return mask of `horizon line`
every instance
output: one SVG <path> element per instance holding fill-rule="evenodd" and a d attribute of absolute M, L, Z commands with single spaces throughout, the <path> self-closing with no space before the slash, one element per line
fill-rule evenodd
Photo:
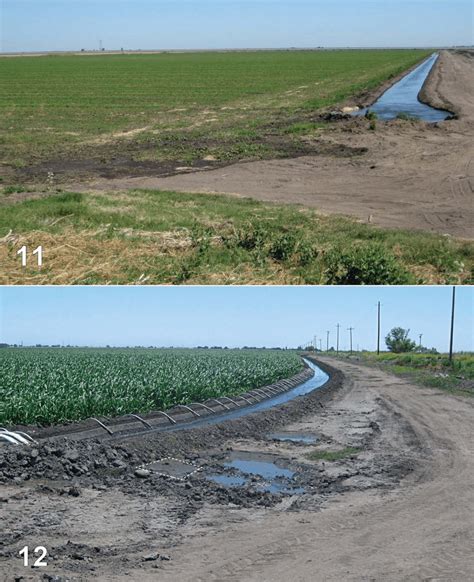
<path fill-rule="evenodd" d="M 321 51 L 344 50 L 415 50 L 436 49 L 440 50 L 459 49 L 474 49 L 474 45 L 397 45 L 375 46 L 338 46 L 306 46 L 298 47 L 294 46 L 284 47 L 268 47 L 212 48 L 203 48 L 143 49 L 88 49 L 84 48 L 78 49 L 23 51 L 8 51 L 0 50 L 0 55 L 4 56 L 15 55 L 20 55 L 24 56 L 33 55 L 70 54 L 88 55 L 92 54 L 97 55 L 141 53 L 156 54 L 176 53 L 227 52 L 292 51 Z"/>

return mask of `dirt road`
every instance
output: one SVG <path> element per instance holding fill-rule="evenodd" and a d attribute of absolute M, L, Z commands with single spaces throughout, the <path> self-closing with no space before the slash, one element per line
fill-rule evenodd
<path fill-rule="evenodd" d="M 471 402 L 428 389 L 415 388 L 404 381 L 397 381 L 380 371 L 370 370 L 370 380 L 366 378 L 368 369 L 352 364 L 337 364 L 354 382 L 330 408 L 335 412 L 356 412 L 377 398 L 394 414 L 399 423 L 383 427 L 384 440 L 402 452 L 409 444 L 402 423 L 407 423 L 415 433 L 426 457 L 395 491 L 380 495 L 370 491 L 348 494 L 336 499 L 320 512 L 282 512 L 253 518 L 249 523 L 236 525 L 228 522 L 206 533 L 186 539 L 175 554 L 178 565 L 163 580 L 307 581 L 376 580 L 433 580 L 466 581 L 474 578 L 474 519 L 472 510 L 474 506 L 473 407 Z"/>
<path fill-rule="evenodd" d="M 436 232 L 464 238 L 472 238 L 474 221 L 473 206 L 474 178 L 473 146 L 474 140 L 474 108 L 472 97 L 474 90 L 474 53 L 456 53 L 444 51 L 424 88 L 423 98 L 434 105 L 454 111 L 460 119 L 433 125 L 396 120 L 388 123 L 378 123 L 376 131 L 370 131 L 368 122 L 360 120 L 347 122 L 318 138 L 322 150 L 330 143 L 357 148 L 368 148 L 368 153 L 359 157 L 341 158 L 328 155 L 309 156 L 291 159 L 240 163 L 216 170 L 187 173 L 165 178 L 141 177 L 94 181 L 89 187 L 100 189 L 146 188 L 201 193 L 224 193 L 255 198 L 259 200 L 301 204 L 317 208 L 323 212 L 349 215 L 385 227 L 405 228 Z"/>
<path fill-rule="evenodd" d="M 152 452 L 164 438 L 124 443 L 114 451 L 89 445 L 78 455 L 67 451 L 74 478 L 72 482 L 59 473 L 56 480 L 21 477 L 18 483 L 4 482 L 1 490 L 3 533 L 0 570 L 8 581 L 21 574 L 23 580 L 41 580 L 44 571 L 55 580 L 144 581 L 288 581 L 313 582 L 379 580 L 387 581 L 418 580 L 466 581 L 474 579 L 473 496 L 474 469 L 473 444 L 474 408 L 471 399 L 452 396 L 438 390 L 413 386 L 407 381 L 355 363 L 327 361 L 344 373 L 321 401 L 315 393 L 268 414 L 209 432 L 189 431 L 190 436 L 173 435 L 174 456 L 186 453 L 205 470 L 231 453 L 270 455 L 298 471 L 306 493 L 280 497 L 257 494 L 251 488 L 213 488 L 203 476 L 181 482 L 158 479 L 139 479 L 119 463 L 118 452 L 133 465 L 135 451 Z M 282 429 L 319 435 L 318 449 L 353 446 L 361 452 L 333 462 L 309 461 L 306 454 L 315 446 L 271 441 L 264 434 L 277 423 Z M 24 570 L 16 553 L 26 544 L 46 545 L 51 559 L 45 571 Z M 106 455 L 108 465 L 118 469 L 90 478 L 95 469 L 80 471 L 88 449 L 96 467 Z M 28 472 L 28 457 L 20 458 L 21 472 Z M 0 470 L 7 475 L 8 467 L 3 460 Z M 48 464 L 57 453 L 45 457 Z"/>

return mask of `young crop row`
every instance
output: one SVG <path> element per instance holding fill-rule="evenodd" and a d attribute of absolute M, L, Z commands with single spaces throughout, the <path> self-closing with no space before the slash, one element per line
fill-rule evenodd
<path fill-rule="evenodd" d="M 43 159 L 90 156 L 107 158 L 111 151 L 125 155 L 121 145 L 112 147 L 108 138 L 101 147 L 87 140 L 137 128 L 151 128 L 136 135 L 134 157 L 140 154 L 148 159 L 171 159 L 182 161 L 188 156 L 196 156 L 195 140 L 217 144 L 222 143 L 227 156 L 247 159 L 249 155 L 260 156 L 266 151 L 260 143 L 242 139 L 239 130 L 255 130 L 254 124 L 267 126 L 270 122 L 269 113 L 283 108 L 303 106 L 310 111 L 342 101 L 348 96 L 374 87 L 420 61 L 429 52 L 417 50 L 349 50 L 345 51 L 286 51 L 97 56 L 93 58 L 76 56 L 26 57 L 0 60 L 0 77 L 8 79 L 0 89 L 0 132 L 3 136 L 3 161 L 20 168 Z M 210 107 L 218 123 L 206 123 Z M 234 142 L 235 152 L 230 151 L 229 139 Z M 205 136 L 197 128 L 205 124 Z M 226 126 L 227 137 L 223 141 L 222 130 Z"/>
<path fill-rule="evenodd" d="M 294 375 L 302 369 L 302 361 L 295 352 L 272 350 L 209 350 L 137 349 L 11 348 L 0 350 L 0 424 L 48 424 L 83 419 L 93 416 L 111 416 L 134 412 L 145 412 L 228 394 L 235 394 Z"/>

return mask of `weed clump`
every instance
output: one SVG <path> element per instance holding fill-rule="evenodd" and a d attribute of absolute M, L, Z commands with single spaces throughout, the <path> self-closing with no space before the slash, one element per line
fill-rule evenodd
<path fill-rule="evenodd" d="M 271 244 L 268 253 L 271 258 L 275 260 L 280 262 L 289 260 L 293 255 L 297 247 L 298 242 L 295 235 L 291 233 L 284 233 L 276 238 Z"/>
<path fill-rule="evenodd" d="M 381 244 L 372 243 L 347 250 L 334 248 L 328 252 L 325 257 L 326 268 L 325 273 L 328 284 L 356 285 L 407 284 L 413 282 L 410 273 L 401 266 L 395 256 L 391 253 Z"/>
<path fill-rule="evenodd" d="M 239 229 L 230 237 L 226 238 L 227 246 L 231 247 L 235 245 L 245 250 L 250 251 L 259 250 L 263 248 L 269 237 L 268 231 L 260 225 L 248 225 Z"/>
<path fill-rule="evenodd" d="M 336 461 L 355 456 L 361 452 L 361 449 L 353 447 L 347 447 L 343 449 L 338 451 L 318 450 L 314 450 L 311 452 L 306 454 L 306 459 L 316 461 L 318 460 L 331 461 Z"/>
<path fill-rule="evenodd" d="M 20 193 L 26 192 L 26 188 L 20 185 L 10 185 L 12 186 L 7 186 L 1 189 L 2 194 L 7 196 L 11 194 Z"/>
<path fill-rule="evenodd" d="M 417 119 L 416 117 L 409 114 L 405 112 L 401 112 L 397 114 L 396 118 L 400 120 L 409 121 L 416 121 Z"/>

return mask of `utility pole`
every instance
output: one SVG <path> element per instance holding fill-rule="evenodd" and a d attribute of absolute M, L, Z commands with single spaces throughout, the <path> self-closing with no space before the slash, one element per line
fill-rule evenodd
<path fill-rule="evenodd" d="M 352 332 L 353 332 L 355 328 L 349 327 L 348 330 L 350 333 L 350 354 L 351 356 L 353 351 L 352 346 Z"/>
<path fill-rule="evenodd" d="M 337 324 L 337 337 L 336 348 L 337 356 L 339 353 L 339 336 L 340 324 Z"/>
<path fill-rule="evenodd" d="M 316 353 L 317 349 L 317 337 L 315 334 L 313 338 L 313 344 L 314 350 Z"/>
<path fill-rule="evenodd" d="M 330 331 L 325 332 L 327 333 L 327 348 L 326 350 L 328 353 L 329 349 L 329 341 Z"/>
<path fill-rule="evenodd" d="M 455 308 L 455 303 L 456 287 L 454 286 L 453 285 L 452 300 L 451 324 L 450 339 L 450 346 L 449 361 L 452 362 L 453 356 L 453 350 L 454 330 Z"/>
<path fill-rule="evenodd" d="M 377 341 L 377 355 L 381 354 L 380 353 L 380 343 L 381 323 L 381 304 L 379 300 L 378 305 L 378 322 Z"/>
<path fill-rule="evenodd" d="M 323 340 L 319 339 L 320 348 L 320 352 L 322 352 L 322 341 Z"/>
<path fill-rule="evenodd" d="M 423 335 L 424 334 L 419 334 L 419 348 L 421 348 L 421 344 L 422 346 L 421 342 Z"/>

